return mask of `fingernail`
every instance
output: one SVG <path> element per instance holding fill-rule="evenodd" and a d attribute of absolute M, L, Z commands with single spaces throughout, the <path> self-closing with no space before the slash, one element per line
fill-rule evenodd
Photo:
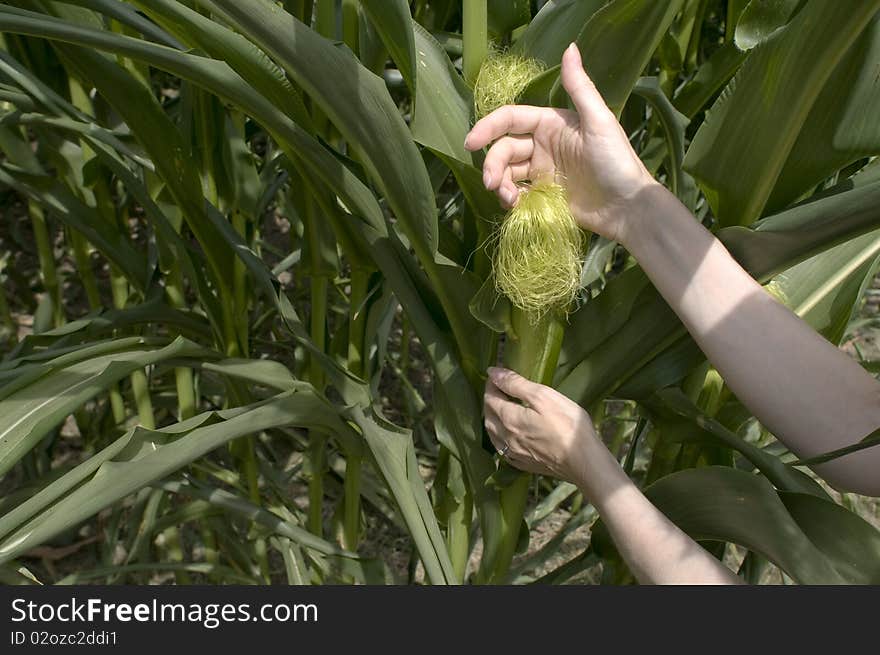
<path fill-rule="evenodd" d="M 466 135 L 464 142 L 464 144 L 463 144 L 466 149 L 468 148 L 469 135 L 470 134 Z"/>
<path fill-rule="evenodd" d="M 487 371 L 490 378 L 493 382 L 497 380 L 501 373 L 501 369 L 494 367 L 489 367 Z"/>
<path fill-rule="evenodd" d="M 490 172 L 486 171 L 483 176 L 483 180 L 484 186 L 488 189 L 490 186 L 492 182 L 492 176 Z"/>

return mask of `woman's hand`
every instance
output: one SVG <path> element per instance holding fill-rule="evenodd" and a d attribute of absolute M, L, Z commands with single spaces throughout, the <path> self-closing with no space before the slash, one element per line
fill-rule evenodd
<path fill-rule="evenodd" d="M 589 447 L 598 441 L 590 417 L 581 407 L 554 389 L 532 382 L 510 370 L 490 368 L 484 398 L 485 424 L 490 437 L 497 450 L 506 450 L 505 457 L 510 464 L 522 470 L 556 477 L 580 485 L 586 476 Z"/>
<path fill-rule="evenodd" d="M 572 401 L 549 387 L 531 382 L 511 371 L 490 367 L 485 396 L 486 426 L 495 448 L 506 451 L 505 457 L 513 466 L 529 472 L 551 475 L 576 484 L 587 501 L 596 506 L 625 561 L 641 583 L 662 584 L 729 584 L 743 582 L 694 541 L 651 504 L 626 475 L 599 439 L 586 412 Z M 527 408 L 511 398 L 523 401 Z"/>
<path fill-rule="evenodd" d="M 485 188 L 496 192 L 503 204 L 513 207 L 518 197 L 517 181 L 558 174 L 567 190 L 573 215 L 583 228 L 626 245 L 627 223 L 631 216 L 644 212 L 634 210 L 638 194 L 648 185 L 656 184 L 632 148 L 625 133 L 583 68 L 578 48 L 573 43 L 563 55 L 561 69 L 562 83 L 578 112 L 540 107 L 511 105 L 500 108 L 477 122 L 466 138 L 465 148 L 476 150 L 494 142 L 486 156 L 483 168 Z"/>

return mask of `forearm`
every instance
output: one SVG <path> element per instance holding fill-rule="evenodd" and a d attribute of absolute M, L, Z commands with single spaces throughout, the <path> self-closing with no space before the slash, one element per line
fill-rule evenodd
<path fill-rule="evenodd" d="M 670 193 L 658 186 L 649 189 L 639 206 L 643 207 L 626 245 L 731 389 L 764 425 L 799 456 L 808 457 L 851 444 L 880 426 L 880 396 L 875 379 L 767 293 L 735 261 L 720 242 L 693 217 Z M 880 493 L 876 483 L 880 453 L 868 451 L 836 460 L 818 470 L 831 482 L 866 493 Z"/>
<path fill-rule="evenodd" d="M 619 552 L 639 582 L 643 584 L 737 584 L 743 581 L 711 555 L 673 523 L 652 504 L 626 475 L 604 445 L 594 438 L 589 441 L 589 452 L 585 453 L 583 471 L 577 483 L 582 493 L 595 505 L 617 546 Z"/>

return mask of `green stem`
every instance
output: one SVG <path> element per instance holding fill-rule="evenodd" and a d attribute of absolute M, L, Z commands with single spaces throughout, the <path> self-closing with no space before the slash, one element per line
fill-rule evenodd
<path fill-rule="evenodd" d="M 309 487 L 309 507 L 308 520 L 309 530 L 320 537 L 323 533 L 323 476 L 327 465 L 326 450 L 326 436 L 319 431 L 311 430 L 309 434 L 309 456 L 311 472 Z M 310 324 L 312 341 L 322 352 L 325 348 L 328 278 L 321 276 L 314 276 L 311 281 L 311 307 Z M 317 391 L 323 393 L 324 383 L 324 374 L 316 357 L 310 360 L 310 381 Z"/>
<path fill-rule="evenodd" d="M 316 0 L 315 5 L 315 22 L 314 29 L 320 34 L 333 40 L 336 36 L 336 14 L 337 0 Z"/>
<path fill-rule="evenodd" d="M 360 500 L 360 488 L 362 461 L 362 457 L 349 454 L 346 458 L 346 464 L 344 484 L 343 529 L 342 547 L 353 552 L 357 550 L 360 532 L 361 505 Z"/>
<path fill-rule="evenodd" d="M 231 357 L 247 357 L 248 329 L 246 306 L 247 302 L 246 292 L 247 272 L 242 262 L 236 257 L 233 270 L 233 295 L 231 301 L 224 301 L 225 311 L 230 312 L 232 317 L 230 327 L 235 336 L 233 342 L 226 345 Z M 260 505 L 259 470 L 257 463 L 254 437 L 245 437 L 235 441 L 234 450 L 241 462 L 241 471 L 248 487 L 249 499 L 256 505 Z M 270 582 L 270 572 L 268 558 L 268 546 L 265 538 L 259 538 L 254 541 L 254 549 L 261 576 L 266 582 Z M 233 211 L 232 216 L 233 227 L 243 238 L 246 234 L 246 218 L 241 212 Z M 245 404 L 252 401 L 248 393 L 235 384 L 231 395 L 237 404 Z"/>
<path fill-rule="evenodd" d="M 197 401 L 194 378 L 192 369 L 188 367 L 177 367 L 175 371 L 175 380 L 178 403 L 178 420 L 184 420 L 193 416 L 197 413 Z M 166 295 L 171 306 L 177 309 L 182 309 L 186 307 L 186 303 L 183 288 L 183 279 L 178 262 L 173 262 L 166 277 Z"/>
<path fill-rule="evenodd" d="M 81 280 L 91 309 L 95 309 L 101 306 L 100 296 L 95 276 L 91 264 L 89 252 L 91 247 L 84 236 L 74 230 L 69 230 L 69 236 L 70 244 Z M 71 75 L 68 78 L 68 86 L 72 104 L 85 114 L 92 114 L 93 110 L 90 98 L 78 79 Z M 86 140 L 80 140 L 82 151 L 82 161 L 84 165 L 95 157 L 94 153 Z M 79 188 L 76 193 L 88 204 L 88 188 Z M 97 207 L 100 212 L 101 207 Z"/>
<path fill-rule="evenodd" d="M 553 313 L 548 313 L 539 320 L 515 308 L 512 314 L 512 327 L 515 334 L 510 336 L 505 346 L 504 365 L 535 382 L 548 385 L 552 383 L 562 345 L 564 330 L 562 319 Z M 519 474 L 513 483 L 501 491 L 502 535 L 499 550 L 490 582 L 500 583 L 505 579 L 516 550 L 528 496 L 530 474 Z"/>
<path fill-rule="evenodd" d="M 251 502 L 256 506 L 261 506 L 259 484 L 259 473 L 254 440 L 255 436 L 244 441 L 244 471 Z M 257 538 L 254 543 L 255 553 L 261 575 L 266 583 L 270 583 L 270 573 L 267 542 L 265 538 Z"/>
<path fill-rule="evenodd" d="M 699 52 L 702 35 L 702 28 L 708 4 L 708 0 L 700 0 L 700 2 L 692 23 L 688 44 L 684 59 L 685 63 L 685 70 L 688 72 L 695 70 L 697 66 Z"/>
<path fill-rule="evenodd" d="M 243 352 L 241 356 L 248 357 L 248 350 L 249 334 L 247 284 L 247 270 L 243 261 L 236 257 L 234 263 L 233 294 L 236 314 L 238 318 L 237 327 L 238 339 Z M 246 240 L 246 217 L 241 211 L 235 210 L 232 215 L 233 226 L 242 238 Z"/>
<path fill-rule="evenodd" d="M 344 43 L 357 55 L 358 51 L 359 39 L 358 0 L 342 0 L 342 31 Z"/>
<path fill-rule="evenodd" d="M 218 206 L 218 192 L 214 167 L 214 149 L 216 141 L 214 111 L 215 97 L 191 84 L 190 88 L 194 96 L 194 119 L 196 123 L 197 137 L 199 145 L 200 161 L 202 168 L 202 179 L 205 198 L 215 206 Z"/>
<path fill-rule="evenodd" d="M 749 0 L 728 0 L 727 7 L 727 12 L 725 26 L 725 42 L 729 42 L 733 40 L 735 36 L 735 31 L 736 25 L 743 11 Z"/>
<path fill-rule="evenodd" d="M 28 201 L 28 211 L 34 234 L 34 238 L 37 247 L 43 285 L 52 302 L 53 316 L 53 326 L 58 327 L 64 324 L 65 318 L 61 301 L 60 287 L 55 262 L 54 253 L 42 208 L 33 201 Z"/>
<path fill-rule="evenodd" d="M 152 430 L 156 427 L 154 414 L 149 389 L 148 379 L 144 370 L 135 370 L 130 376 L 132 387 L 132 391 L 138 413 L 139 421 L 142 426 L 148 429 Z"/>
<path fill-rule="evenodd" d="M 366 321 L 367 314 L 365 306 L 369 290 L 370 271 L 354 268 L 351 273 L 351 282 L 348 357 L 348 369 L 363 380 L 368 376 Z M 360 487 L 362 455 L 353 453 L 347 453 L 344 487 L 343 545 L 347 549 L 353 551 L 357 549 L 361 518 Z"/>
<path fill-rule="evenodd" d="M 118 309 L 124 308 L 127 302 L 128 294 L 128 284 L 126 278 L 121 274 L 115 266 L 111 264 L 110 269 L 111 294 L 114 307 Z M 121 426 L 126 420 L 125 404 L 118 383 L 111 385 L 109 395 L 114 421 L 117 426 Z"/>
<path fill-rule="evenodd" d="M 336 0 L 316 0 L 314 7 L 314 29 L 320 34 L 332 40 L 337 40 L 337 29 Z M 331 123 L 319 106 L 315 103 L 311 106 L 313 120 L 317 133 L 330 143 Z"/>
<path fill-rule="evenodd" d="M 488 15 L 487 0 L 468 0 L 462 3 L 463 59 L 463 72 L 465 80 L 471 87 L 475 84 L 479 71 L 488 51 Z"/>
<path fill-rule="evenodd" d="M 404 376 L 408 374 L 410 363 L 410 357 L 411 325 L 406 313 L 404 312 L 401 319 L 402 325 L 402 331 L 400 353 L 400 368 Z"/>
<path fill-rule="evenodd" d="M 533 318 L 524 312 L 514 309 L 512 313 L 512 327 L 516 335 L 506 341 L 504 359 L 505 366 L 538 383 L 548 385 L 552 383 L 561 348 L 564 326 L 561 318 L 549 312 L 536 322 Z"/>
<path fill-rule="evenodd" d="M 5 327 L 8 331 L 9 335 L 6 339 L 10 344 L 16 344 L 18 336 L 18 326 L 12 315 L 6 295 L 6 287 L 0 283 L 0 319 Z M 4 258 L 0 258 L 0 276 L 2 276 L 3 268 L 5 268 L 5 262 Z"/>
<path fill-rule="evenodd" d="M 362 269 L 353 269 L 351 273 L 351 285 L 348 354 L 348 367 L 351 372 L 362 378 L 366 375 L 367 370 L 366 308 L 365 304 L 369 288 L 370 272 Z"/>
<path fill-rule="evenodd" d="M 302 22 L 310 23 L 304 21 L 305 5 L 306 4 L 305 0 L 283 0 L 283 5 L 286 11 Z M 311 1 L 307 4 L 311 5 Z"/>
<path fill-rule="evenodd" d="M 74 230 L 69 230 L 69 239 L 75 263 L 86 294 L 87 299 L 90 309 L 96 309 L 101 307 L 100 295 L 91 262 L 89 251 L 89 245 L 86 239 L 79 233 Z"/>
<path fill-rule="evenodd" d="M 457 504 L 447 519 L 447 545 L 457 580 L 462 582 L 465 578 L 470 551 L 470 531 L 473 512 L 473 494 L 467 490 L 461 502 Z M 460 461 L 450 456 L 451 475 L 464 476 Z"/>
<path fill-rule="evenodd" d="M 175 526 L 167 528 L 163 531 L 164 543 L 168 561 L 181 563 L 184 562 L 184 553 L 179 529 Z M 187 571 L 178 569 L 175 573 L 175 578 L 178 585 L 188 585 L 192 584 L 192 580 Z"/>

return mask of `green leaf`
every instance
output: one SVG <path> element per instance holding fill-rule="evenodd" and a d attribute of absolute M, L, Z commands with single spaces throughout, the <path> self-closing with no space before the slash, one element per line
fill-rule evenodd
<path fill-rule="evenodd" d="M 383 425 L 358 410 L 351 417 L 361 429 L 380 471 L 395 499 L 419 551 L 427 575 L 434 584 L 447 584 L 460 582 L 456 578 L 450 558 L 419 471 L 412 439 L 410 433 L 389 425 Z"/>
<path fill-rule="evenodd" d="M 877 108 L 880 104 L 880 85 L 877 80 L 877 71 L 880 66 L 880 14 L 878 14 L 861 35 L 837 66 L 816 100 L 790 153 L 768 200 L 765 211 L 772 212 L 784 207 L 845 166 L 861 158 L 880 153 L 880 120 L 876 120 Z"/>
<path fill-rule="evenodd" d="M 396 106 L 382 81 L 362 66 L 352 54 L 321 37 L 275 5 L 264 0 L 255 0 L 246 7 L 230 0 L 217 0 L 211 4 L 217 6 L 246 34 L 256 41 L 278 61 L 330 118 L 359 157 L 373 181 L 383 192 L 404 233 L 426 271 L 466 361 L 472 364 L 479 359 L 469 338 L 475 324 L 467 309 L 467 300 L 452 292 L 443 281 L 441 268 L 446 264 L 437 256 L 438 232 L 434 195 L 424 162 Z"/>
<path fill-rule="evenodd" d="M 872 279 L 880 261 L 880 231 L 875 231 L 830 249 L 789 269 L 773 280 L 773 286 L 785 304 L 831 342 L 838 344 L 864 291 L 864 285 Z"/>
<path fill-rule="evenodd" d="M 619 116 L 633 88 L 646 67 L 675 16 L 681 8 L 682 0 L 670 0 L 666 2 L 656 2 L 652 0 L 613 0 L 593 15 L 578 36 L 576 42 L 580 49 L 586 70 L 596 85 L 609 107 Z M 552 104 L 559 107 L 565 91 L 558 83 L 551 97 Z"/>
<path fill-rule="evenodd" d="M 780 492 L 779 496 L 790 514 L 810 540 L 827 555 L 841 574 L 849 583 L 862 584 L 877 584 L 880 579 L 880 532 L 856 514 L 834 503 L 802 494 Z"/>
<path fill-rule="evenodd" d="M 373 193 L 344 165 L 308 134 L 248 85 L 224 63 L 107 32 L 72 26 L 61 21 L 36 14 L 0 7 L 0 24 L 4 28 L 109 50 L 140 60 L 196 82 L 230 102 L 234 103 L 271 130 L 291 158 L 306 162 L 310 170 L 337 193 L 360 221 L 357 228 L 385 266 L 394 268 L 396 272 L 387 275 L 396 285 L 409 284 L 415 267 L 410 267 L 411 274 L 400 274 L 408 268 L 402 262 L 411 258 L 408 254 L 402 255 L 395 244 L 389 241 L 384 217 Z M 200 210 L 201 215 L 223 234 L 207 229 L 212 236 L 232 245 L 233 251 L 254 273 L 261 289 L 267 292 L 276 285 L 264 263 L 255 256 L 223 217 L 209 206 L 210 211 Z M 278 303 L 279 310 L 299 340 L 314 351 L 314 346 L 299 322 L 288 298 L 283 293 L 274 296 Z M 342 387 L 357 395 L 357 389 L 348 385 L 349 374 L 321 353 L 315 352 L 323 361 L 326 370 L 337 378 Z M 401 297 L 411 297 L 408 307 L 414 311 L 424 302 L 417 292 L 414 297 L 400 290 Z M 415 323 L 423 330 L 437 330 L 433 316 L 429 321 Z M 439 337 L 420 333 L 424 343 L 435 343 Z M 353 398 L 352 402 L 360 402 L 361 396 Z M 431 315 L 426 308 L 423 314 Z"/>
<path fill-rule="evenodd" d="M 356 554 L 344 550 L 309 532 L 300 526 L 252 503 L 246 499 L 223 489 L 192 482 L 167 481 L 155 485 L 166 491 L 203 500 L 213 506 L 219 507 L 230 514 L 242 517 L 266 527 L 274 533 L 285 537 L 300 545 L 326 555 L 336 555 L 349 558 L 357 558 Z"/>
<path fill-rule="evenodd" d="M 561 69 L 561 64 L 555 66 L 547 69 L 530 81 L 528 85 L 520 95 L 517 102 L 524 105 L 547 106 L 552 106 L 551 101 L 551 94 L 558 83 Z"/>
<path fill-rule="evenodd" d="M 800 0 L 751 0 L 740 15 L 735 28 L 734 40 L 737 47 L 744 51 L 749 50 L 770 37 L 774 32 L 787 24 L 800 5 L 805 4 Z"/>
<path fill-rule="evenodd" d="M 666 139 L 670 190 L 689 207 L 693 208 L 696 194 L 693 183 L 682 170 L 684 155 L 685 132 L 690 122 L 688 118 L 676 110 L 674 106 L 663 92 L 656 77 L 640 78 L 633 88 L 633 93 L 645 99 L 653 108 L 660 121 Z"/>
<path fill-rule="evenodd" d="M 0 388 L 0 471 L 0 475 L 4 474 L 35 445 L 70 414 L 88 400 L 136 370 L 176 357 L 192 356 L 212 357 L 213 352 L 179 337 L 166 347 L 151 346 L 141 339 L 143 346 L 138 348 L 129 339 L 119 342 L 119 350 L 73 363 L 68 366 L 60 366 L 51 362 L 43 365 L 28 378 L 28 385 L 16 380 Z"/>
<path fill-rule="evenodd" d="M 685 169 L 692 174 L 700 185 L 720 225 L 749 225 L 760 217 L 777 179 L 814 104 L 838 64 L 880 7 L 880 0 L 867 0 L 853 6 L 851 11 L 842 12 L 830 3 L 810 3 L 784 28 L 753 49 L 739 71 L 710 111 L 690 146 L 685 161 Z"/>
<path fill-rule="evenodd" d="M 508 299 L 497 292 L 495 288 L 494 279 L 491 277 L 486 279 L 478 291 L 470 301 L 470 310 L 473 316 L 489 328 L 498 333 L 513 332 L 512 320 L 511 316 L 512 308 Z"/>
<path fill-rule="evenodd" d="M 306 130 L 314 132 L 311 118 L 305 107 L 299 90 L 293 86 L 282 69 L 273 62 L 257 45 L 238 34 L 218 24 L 183 4 L 169 0 L 133 0 L 133 4 L 181 40 L 215 57 L 226 60 L 251 85 L 261 90 L 270 101 Z"/>
<path fill-rule="evenodd" d="M 708 437 L 709 442 L 723 445 L 740 453 L 779 489 L 828 499 L 828 495 L 813 479 L 760 448 L 746 441 L 714 419 L 703 414 L 687 397 L 680 389 L 671 388 L 658 391 L 656 398 L 658 402 L 650 402 L 646 404 L 666 418 L 659 428 L 677 440 L 682 438 L 686 433 L 697 431 L 703 436 Z M 685 420 L 669 421 L 674 416 Z"/>
<path fill-rule="evenodd" d="M 109 230 L 105 220 L 93 207 L 88 206 L 73 195 L 69 188 L 51 178 L 41 180 L 15 173 L 6 165 L 0 165 L 0 182 L 15 188 L 50 211 L 63 222 L 86 237 L 109 260 L 120 269 L 137 289 L 144 290 L 148 285 L 146 260 L 142 254 L 138 253 L 123 233 L 113 230 Z"/>
<path fill-rule="evenodd" d="M 472 93 L 454 67 L 439 43 L 417 23 L 412 23 L 417 50 L 418 80 L 415 90 L 415 103 L 413 120 L 411 126 L 413 138 L 419 143 L 447 157 L 469 165 L 474 164 L 474 155 L 464 149 L 464 139 L 469 130 L 473 104 Z"/>
<path fill-rule="evenodd" d="M 406 0 L 361 0 L 360 5 L 375 28 L 392 59 L 397 65 L 408 87 L 414 92 L 417 85 L 417 47 L 413 34 L 419 30 L 427 32 L 411 18 L 409 5 Z"/>
<path fill-rule="evenodd" d="M 777 492 L 765 478 L 726 467 L 704 467 L 681 471 L 663 478 L 646 489 L 645 493 L 649 500 L 678 526 L 696 540 L 730 541 L 759 553 L 777 565 L 800 584 L 827 584 L 868 583 L 877 571 L 854 577 L 852 567 L 845 566 L 834 551 L 821 549 L 810 537 L 788 510 Z M 834 503 L 801 494 L 786 494 L 809 499 L 810 507 L 824 508 Z"/>
<path fill-rule="evenodd" d="M 518 27 L 529 23 L 531 16 L 531 0 L 488 0 L 488 28 L 491 35 L 504 36 Z"/>
<path fill-rule="evenodd" d="M 759 225 L 757 231 L 735 228 L 720 230 L 719 237 L 726 243 L 737 241 L 732 252 L 752 275 L 762 282 L 769 279 L 768 272 L 790 269 L 783 276 L 785 287 L 794 290 L 791 307 L 831 338 L 848 319 L 857 290 L 876 255 L 874 241 L 870 236 L 852 246 L 854 238 L 880 226 L 880 205 L 877 200 L 880 188 L 868 183 L 784 212 Z M 697 351 L 680 344 L 681 339 L 690 340 L 678 319 L 637 266 L 609 281 L 601 294 L 571 316 L 556 377 L 556 386 L 563 393 L 587 406 L 613 392 L 624 384 L 637 398 L 680 380 L 689 365 L 702 361 Z M 819 251 L 826 250 L 841 239 L 850 239 L 823 261 L 821 253 L 810 266 L 798 269 L 792 267 Z M 829 283 L 821 277 L 821 271 L 847 271 Z M 762 225 L 768 230 L 776 228 L 773 234 L 762 234 Z M 652 362 L 662 352 L 662 358 Z"/>
<path fill-rule="evenodd" d="M 694 117 L 725 84 L 729 81 L 746 58 L 746 54 L 739 50 L 732 42 L 728 42 L 715 51 L 708 60 L 701 65 L 692 79 L 682 87 L 673 100 L 673 104 L 681 113 L 690 118 Z"/>
<path fill-rule="evenodd" d="M 176 41 L 170 34 L 139 13 L 127 3 L 116 0 L 60 0 L 63 2 L 91 9 L 97 12 L 116 19 L 134 29 L 149 39 L 166 46 L 176 48 L 182 48 L 181 44 Z"/>
<path fill-rule="evenodd" d="M 7 535 L 0 544 L 0 562 L 4 562 L 55 536 L 131 493 L 172 473 L 218 447 L 236 438 L 280 426 L 310 427 L 337 434 L 349 429 L 327 402 L 315 394 L 309 385 L 300 384 L 297 388 L 268 400 L 248 407 L 201 415 L 153 432 L 136 427 L 106 449 L 48 486 L 30 500 L 0 519 L 0 534 Z"/>
<path fill-rule="evenodd" d="M 752 228 L 732 227 L 720 230 L 718 236 L 734 257 L 760 282 L 765 282 L 785 269 L 822 251 L 880 227 L 880 182 L 855 185 L 851 180 L 841 184 L 828 194 L 757 222 Z"/>
<path fill-rule="evenodd" d="M 512 48 L 514 52 L 542 61 L 549 67 L 558 66 L 565 48 L 576 39 L 587 22 L 608 0 L 548 0 L 534 18 Z"/>
<path fill-rule="evenodd" d="M 320 36 L 273 3 L 263 0 L 255 0 L 244 5 L 230 0 L 215 0 L 210 3 L 235 22 L 239 29 L 272 55 L 287 72 L 321 108 L 359 154 L 374 183 L 384 191 L 390 205 L 422 260 L 432 259 L 438 243 L 436 210 L 426 169 L 404 121 L 381 79 L 365 69 L 349 51 Z"/>

